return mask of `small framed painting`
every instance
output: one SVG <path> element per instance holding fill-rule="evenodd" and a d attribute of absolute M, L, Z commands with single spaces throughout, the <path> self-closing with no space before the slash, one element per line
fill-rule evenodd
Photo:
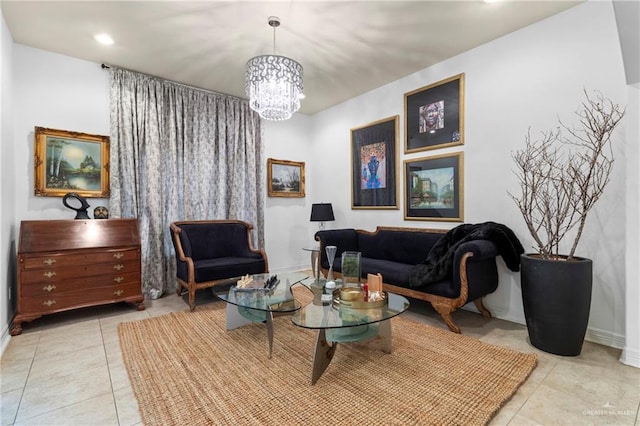
<path fill-rule="evenodd" d="M 270 158 L 267 161 L 268 196 L 273 197 L 296 197 L 301 198 L 305 197 L 305 181 L 304 162 L 298 162 L 283 160 L 278 160 Z"/>
<path fill-rule="evenodd" d="M 404 94 L 405 120 L 405 153 L 422 151 L 464 144 L 464 73 L 452 77 Z"/>
<path fill-rule="evenodd" d="M 463 152 L 451 154 L 421 158 L 404 161 L 405 191 L 405 220 L 413 220 L 444 221 L 463 222 L 464 193 L 463 188 Z"/>
<path fill-rule="evenodd" d="M 351 143 L 352 209 L 398 209 L 398 154 L 397 141 L 399 118 L 397 115 L 359 127 L 351 129 Z"/>
<path fill-rule="evenodd" d="M 83 197 L 106 198 L 110 197 L 109 166 L 109 137 L 70 131 L 39 127 L 35 127 L 34 184 L 34 192 L 36 196 L 48 196 L 61 197 L 68 193 L 73 192 Z"/>

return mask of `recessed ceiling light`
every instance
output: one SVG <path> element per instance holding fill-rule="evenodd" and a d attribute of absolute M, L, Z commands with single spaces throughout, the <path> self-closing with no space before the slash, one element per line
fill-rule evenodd
<path fill-rule="evenodd" d="M 114 44 L 114 40 L 107 34 L 105 33 L 102 33 L 94 35 L 94 39 L 98 42 L 103 45 L 110 45 Z"/>

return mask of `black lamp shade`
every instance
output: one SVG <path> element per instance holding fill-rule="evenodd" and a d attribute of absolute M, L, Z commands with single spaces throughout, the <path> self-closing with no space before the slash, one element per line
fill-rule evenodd
<path fill-rule="evenodd" d="M 335 220 L 333 211 L 331 203 L 320 203 L 316 204 L 312 204 L 312 207 L 310 221 L 324 222 L 327 221 L 333 221 Z"/>

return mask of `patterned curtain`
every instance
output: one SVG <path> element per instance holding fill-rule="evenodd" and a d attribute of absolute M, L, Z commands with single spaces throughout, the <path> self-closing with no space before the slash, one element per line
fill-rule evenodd
<path fill-rule="evenodd" d="M 111 201 L 110 206 L 112 217 L 138 217 L 142 245 L 143 293 L 154 299 L 176 288 L 175 262 L 169 227 L 170 222 L 180 220 L 217 219 L 238 219 L 254 224 L 254 246 L 264 247 L 264 153 L 262 138 L 261 122 L 258 115 L 250 109 L 246 100 L 192 88 L 146 75 L 111 67 L 110 74 L 111 139 L 110 146 Z"/>

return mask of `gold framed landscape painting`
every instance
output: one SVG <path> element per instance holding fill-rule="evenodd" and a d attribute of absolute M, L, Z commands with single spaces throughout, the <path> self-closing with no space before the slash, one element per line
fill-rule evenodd
<path fill-rule="evenodd" d="M 109 137 L 78 132 L 39 127 L 35 127 L 34 174 L 34 192 L 36 196 L 46 196 L 61 197 L 68 193 L 72 192 L 84 197 L 103 198 L 108 198 L 110 194 L 109 169 Z"/>
<path fill-rule="evenodd" d="M 305 174 L 304 169 L 305 163 L 285 160 L 279 160 L 268 158 L 267 163 L 268 197 L 294 197 L 301 198 L 305 197 Z"/>

